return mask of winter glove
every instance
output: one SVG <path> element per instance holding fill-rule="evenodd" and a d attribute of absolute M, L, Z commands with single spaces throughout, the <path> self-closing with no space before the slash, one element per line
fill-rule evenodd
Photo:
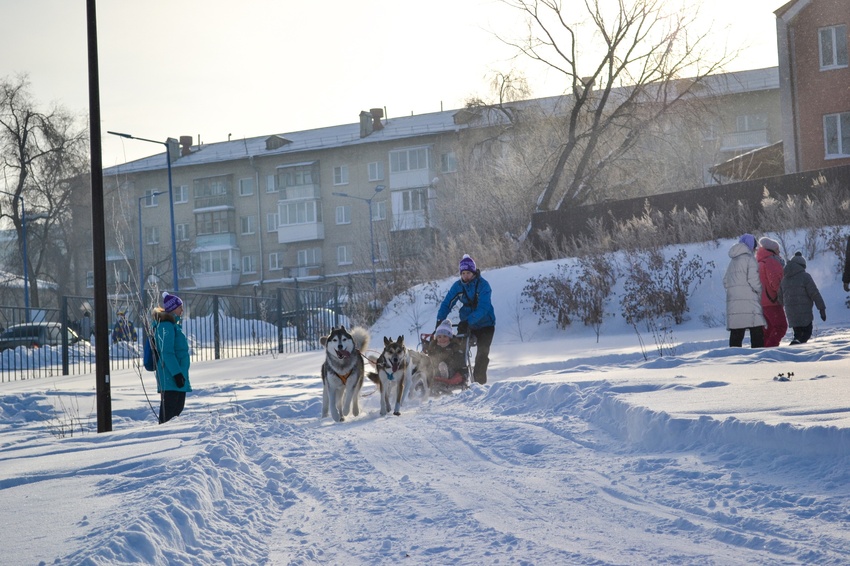
<path fill-rule="evenodd" d="M 185 378 L 182 373 L 179 373 L 174 376 L 174 380 L 178 388 L 180 388 L 184 387 L 185 383 Z"/>
<path fill-rule="evenodd" d="M 824 309 L 820 309 L 820 316 L 822 320 L 822 321 L 826 321 L 826 310 Z"/>

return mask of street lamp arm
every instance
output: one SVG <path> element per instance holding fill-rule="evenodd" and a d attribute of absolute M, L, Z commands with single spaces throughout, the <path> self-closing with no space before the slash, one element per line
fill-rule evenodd
<path fill-rule="evenodd" d="M 124 133 L 119 132 L 107 131 L 107 133 L 120 137 L 128 139 L 131 139 L 164 145 L 168 147 L 167 142 L 160 141 L 143 138 L 134 136 L 130 134 Z"/>

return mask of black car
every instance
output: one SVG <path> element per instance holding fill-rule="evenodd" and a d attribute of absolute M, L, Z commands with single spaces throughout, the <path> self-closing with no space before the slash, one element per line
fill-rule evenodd
<path fill-rule="evenodd" d="M 36 322 L 13 325 L 0 334 L 0 351 L 11 349 L 21 346 L 32 348 L 36 348 L 44 346 L 62 346 L 62 324 L 52 322 Z M 66 329 L 69 344 L 78 343 L 81 339 L 71 328 Z"/>

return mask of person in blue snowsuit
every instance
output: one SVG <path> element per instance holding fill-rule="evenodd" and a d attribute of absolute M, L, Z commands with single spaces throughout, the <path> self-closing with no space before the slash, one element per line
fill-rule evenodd
<path fill-rule="evenodd" d="M 470 333 L 477 341 L 477 352 L 473 372 L 473 377 L 476 383 L 485 384 L 487 380 L 486 374 L 489 363 L 489 353 L 495 330 L 495 315 L 491 300 L 491 288 L 488 282 L 482 278 L 474 260 L 466 253 L 459 263 L 460 279 L 453 284 L 439 307 L 436 327 L 446 318 L 459 300 L 462 306 L 459 311 L 460 321 L 458 328 L 458 334 Z"/>
<path fill-rule="evenodd" d="M 183 313 L 183 301 L 175 295 L 163 292 L 163 308 L 156 307 L 152 314 L 152 332 L 157 353 L 156 371 L 158 392 L 162 394 L 159 418 L 160 425 L 181 414 L 185 404 L 186 393 L 192 391 L 189 379 L 190 356 L 188 342 L 181 325 L 181 317 Z"/>

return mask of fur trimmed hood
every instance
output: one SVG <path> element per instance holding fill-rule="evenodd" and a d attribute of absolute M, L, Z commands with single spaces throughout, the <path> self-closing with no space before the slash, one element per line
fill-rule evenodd
<path fill-rule="evenodd" d="M 178 322 L 177 318 L 174 314 L 166 312 L 163 308 L 157 307 L 152 310 L 151 316 L 152 320 L 156 323 L 163 322 L 170 322 L 174 324 Z"/>

